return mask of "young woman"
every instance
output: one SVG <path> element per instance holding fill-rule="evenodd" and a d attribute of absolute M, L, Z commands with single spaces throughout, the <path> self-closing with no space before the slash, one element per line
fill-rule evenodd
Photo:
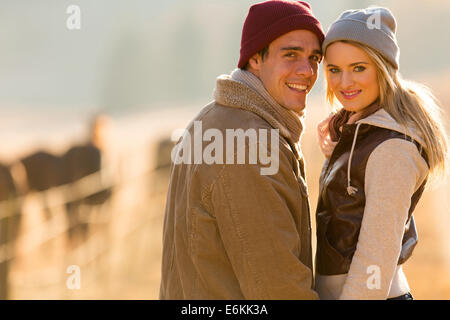
<path fill-rule="evenodd" d="M 422 86 L 402 79 L 399 74 L 399 50 L 395 36 L 396 22 L 391 12 L 384 8 L 370 8 L 362 10 L 345 11 L 331 26 L 323 44 L 324 62 L 327 84 L 327 98 L 332 105 L 336 98 L 344 106 L 318 125 L 320 147 L 327 158 L 320 179 L 319 201 L 316 215 L 317 223 L 316 287 L 321 299 L 413 299 L 401 265 L 410 257 L 417 242 L 413 211 L 426 185 L 433 181 L 439 181 L 445 172 L 448 144 L 439 113 L 439 109 L 432 95 Z"/>

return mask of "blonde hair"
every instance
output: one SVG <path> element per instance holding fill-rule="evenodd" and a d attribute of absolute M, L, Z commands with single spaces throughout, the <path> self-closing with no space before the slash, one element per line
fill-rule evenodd
<path fill-rule="evenodd" d="M 449 143 L 442 120 L 443 117 L 441 108 L 438 101 L 426 86 L 410 81 L 402 79 L 398 71 L 377 52 L 371 48 L 354 41 L 343 40 L 339 42 L 345 42 L 360 48 L 367 53 L 375 65 L 380 93 L 379 98 L 380 104 L 386 112 L 390 114 L 398 123 L 404 127 L 407 133 L 412 125 L 420 134 L 424 143 L 424 148 L 427 155 L 430 172 L 427 186 L 431 185 L 435 186 L 444 180 L 448 172 L 449 148 Z M 327 82 L 326 87 L 326 97 L 328 101 L 333 107 L 335 96 Z"/>

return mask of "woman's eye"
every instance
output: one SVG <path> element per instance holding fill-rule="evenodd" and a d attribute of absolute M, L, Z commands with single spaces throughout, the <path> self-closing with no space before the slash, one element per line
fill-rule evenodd
<path fill-rule="evenodd" d="M 359 72 L 361 72 L 365 70 L 366 68 L 362 66 L 356 66 L 354 69 L 354 71 Z"/>
<path fill-rule="evenodd" d="M 334 73 L 338 73 L 339 71 L 339 69 L 335 68 L 332 68 L 328 69 L 329 72 Z"/>

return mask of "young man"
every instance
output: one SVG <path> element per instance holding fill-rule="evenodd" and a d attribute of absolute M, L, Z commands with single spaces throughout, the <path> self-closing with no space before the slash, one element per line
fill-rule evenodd
<path fill-rule="evenodd" d="M 215 101 L 205 107 L 190 124 L 173 154 L 173 164 L 164 221 L 162 276 L 160 292 L 160 299 L 317 299 L 317 294 L 312 288 L 312 260 L 310 215 L 302 155 L 299 146 L 302 129 L 302 116 L 307 94 L 315 83 L 324 35 L 320 24 L 312 14 L 309 4 L 299 1 L 268 1 L 251 6 L 243 28 L 240 58 L 237 69 L 230 75 L 218 77 L 215 93 Z"/>

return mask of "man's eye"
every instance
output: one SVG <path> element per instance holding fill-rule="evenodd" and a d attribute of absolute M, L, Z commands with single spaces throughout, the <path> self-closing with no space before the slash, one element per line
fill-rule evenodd
<path fill-rule="evenodd" d="M 359 72 L 361 72 L 365 70 L 366 68 L 362 66 L 356 66 L 354 69 L 354 71 Z"/>
<path fill-rule="evenodd" d="M 288 53 L 284 56 L 287 57 L 294 57 L 295 55 L 295 53 Z"/>
<path fill-rule="evenodd" d="M 311 57 L 312 60 L 316 62 L 320 61 L 320 57 L 316 55 L 315 55 Z"/>

